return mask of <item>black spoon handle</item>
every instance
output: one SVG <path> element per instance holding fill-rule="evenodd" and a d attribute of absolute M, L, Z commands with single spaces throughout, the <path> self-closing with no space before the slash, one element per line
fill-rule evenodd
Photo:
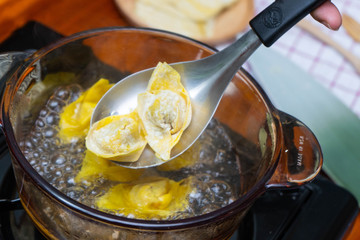
<path fill-rule="evenodd" d="M 327 0 L 277 0 L 261 12 L 250 21 L 250 25 L 254 32 L 256 33 L 263 44 L 268 47 L 270 46 L 299 21 Z"/>

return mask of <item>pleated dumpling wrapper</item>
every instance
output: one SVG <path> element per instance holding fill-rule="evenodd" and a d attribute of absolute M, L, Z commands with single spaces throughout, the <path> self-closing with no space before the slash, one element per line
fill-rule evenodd
<path fill-rule="evenodd" d="M 91 117 L 93 111 L 96 105 L 100 99 L 113 85 L 106 79 L 101 78 L 100 80 L 96 82 L 93 86 L 79 96 L 77 100 L 64 107 L 63 111 L 60 115 L 59 126 L 59 137 L 65 142 L 71 142 L 85 137 L 89 130 Z"/>
<path fill-rule="evenodd" d="M 163 219 L 165 220 L 178 213 L 186 210 L 189 204 L 188 195 L 192 192 L 193 188 L 192 178 L 187 178 L 177 182 L 168 178 L 152 176 L 128 183 L 121 183 L 114 186 L 104 195 L 99 198 L 96 202 L 97 207 L 106 211 L 110 210 L 115 211 L 126 216 L 131 216 L 140 219 Z"/>
<path fill-rule="evenodd" d="M 192 115 L 191 108 L 190 98 L 180 80 L 180 74 L 166 63 L 159 62 L 150 79 L 146 92 L 138 95 L 138 102 L 137 111 L 143 123 L 146 133 L 146 139 L 149 145 L 154 151 L 157 157 L 163 160 L 169 160 L 171 155 L 171 150 L 179 141 L 181 136 L 190 123 Z"/>
<path fill-rule="evenodd" d="M 109 116 L 93 124 L 86 138 L 86 146 L 89 151 L 93 152 L 96 156 L 110 160 L 124 162 L 132 162 L 137 161 L 144 149 L 147 143 L 145 138 L 145 134 L 141 120 L 140 120 L 136 111 L 129 114 Z"/>

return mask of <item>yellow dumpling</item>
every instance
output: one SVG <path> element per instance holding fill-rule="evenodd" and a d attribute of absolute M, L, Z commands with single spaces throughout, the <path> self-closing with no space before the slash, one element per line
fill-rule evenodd
<path fill-rule="evenodd" d="M 181 82 L 179 73 L 166 63 L 159 63 L 153 73 L 149 82 L 146 92 L 138 95 L 138 112 L 144 126 L 146 133 L 146 139 L 151 148 L 155 151 L 156 156 L 161 159 L 166 160 L 170 159 L 171 154 L 171 150 L 178 142 L 182 134 L 189 124 L 191 120 L 191 105 L 189 96 Z"/>
<path fill-rule="evenodd" d="M 143 173 L 145 169 L 131 169 L 122 167 L 112 162 L 97 156 L 93 153 L 87 149 L 85 156 L 83 160 L 81 169 L 75 178 L 75 182 L 85 181 L 92 182 L 101 177 L 110 181 L 127 182 L 138 180 Z"/>
<path fill-rule="evenodd" d="M 68 142 L 74 139 L 85 137 L 89 129 L 90 125 L 91 116 L 94 109 L 97 103 L 100 99 L 113 85 L 109 83 L 109 81 L 105 79 L 101 79 L 92 86 L 92 87 L 80 95 L 77 100 L 64 107 L 63 111 L 60 115 L 59 128 L 59 134 L 60 138 L 66 142 Z"/>
<path fill-rule="evenodd" d="M 191 182 L 187 179 L 178 182 L 162 177 L 149 177 L 133 183 L 122 183 L 117 185 L 112 188 L 104 195 L 97 200 L 96 204 L 100 209 L 109 210 L 114 210 L 127 216 L 130 215 L 140 219 L 162 219 L 167 218 L 172 215 L 185 210 L 188 205 L 187 197 L 191 191 Z"/>
<path fill-rule="evenodd" d="M 87 149 L 99 157 L 111 160 L 125 162 L 135 162 L 140 156 L 147 143 L 146 142 L 145 135 L 141 121 L 136 111 L 132 112 L 132 113 L 124 115 L 116 115 L 107 117 L 93 124 L 86 138 L 86 145 Z"/>

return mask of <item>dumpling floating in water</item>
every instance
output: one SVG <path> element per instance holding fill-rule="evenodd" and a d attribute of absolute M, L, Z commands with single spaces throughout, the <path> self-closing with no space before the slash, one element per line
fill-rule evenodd
<path fill-rule="evenodd" d="M 89 130 L 90 126 L 90 122 L 92 113 L 96 105 L 100 99 L 113 85 L 109 83 L 108 79 L 100 79 L 90 88 L 86 91 L 81 94 L 77 100 L 71 103 L 65 107 L 60 115 L 59 128 L 59 136 L 64 142 L 69 142 L 85 137 Z"/>
<path fill-rule="evenodd" d="M 186 210 L 189 204 L 188 199 L 188 195 L 193 191 L 191 179 L 192 178 L 184 179 L 178 182 L 164 177 L 150 177 L 129 183 L 121 183 L 114 186 L 104 195 L 99 198 L 96 203 L 98 208 L 107 211 L 115 211 L 126 216 L 132 216 L 139 219 L 167 219 L 173 215 Z"/>
<path fill-rule="evenodd" d="M 131 169 L 122 167 L 114 163 L 103 158 L 97 156 L 93 153 L 88 150 L 85 152 L 85 156 L 82 162 L 81 170 L 77 174 L 74 180 L 78 183 L 85 181 L 90 183 L 98 181 L 99 177 L 110 181 L 119 182 L 128 182 L 137 180 L 141 177 L 144 172 L 144 169 Z"/>

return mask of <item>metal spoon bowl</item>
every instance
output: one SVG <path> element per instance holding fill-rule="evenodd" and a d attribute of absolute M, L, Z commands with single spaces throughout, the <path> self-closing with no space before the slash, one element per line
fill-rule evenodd
<path fill-rule="evenodd" d="M 228 47 L 206 58 L 194 61 L 169 64 L 180 74 L 182 83 L 188 92 L 190 96 L 192 107 L 192 120 L 190 124 L 183 134 L 179 143 L 175 145 L 171 152 L 171 156 L 170 160 L 174 159 L 188 149 L 198 138 L 204 130 L 213 116 L 227 86 L 241 66 L 262 43 L 266 46 L 270 46 L 283 34 L 305 16 L 326 0 L 299 0 L 293 1 L 289 0 L 285 1 L 276 1 L 255 17 L 250 23 L 252 28 L 240 38 Z M 105 117 L 112 115 L 129 113 L 135 109 L 137 105 L 137 95 L 145 91 L 153 70 L 152 68 L 131 75 L 121 80 L 104 95 L 97 105 L 92 115 L 91 124 Z M 167 162 L 157 158 L 152 150 L 147 146 L 138 161 L 129 163 L 127 162 L 115 162 L 123 167 L 135 168 L 144 168 L 156 166 Z"/>

